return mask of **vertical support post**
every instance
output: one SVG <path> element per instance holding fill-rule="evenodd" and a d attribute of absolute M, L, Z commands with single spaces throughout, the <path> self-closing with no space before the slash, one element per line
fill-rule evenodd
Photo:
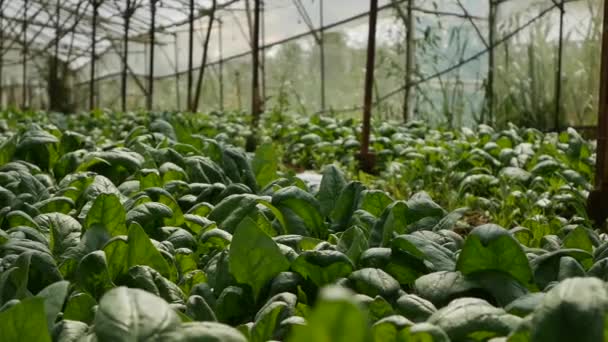
<path fill-rule="evenodd" d="M 156 5 L 159 0 L 150 0 L 151 12 L 150 42 L 149 70 L 148 81 L 147 107 L 147 111 L 151 111 L 153 106 L 154 92 L 154 78 L 155 52 L 156 38 L 155 34 L 156 26 L 156 13 L 157 9 Z"/>
<path fill-rule="evenodd" d="M 241 80 L 240 73 L 237 69 L 235 72 L 235 90 L 237 101 L 237 107 L 239 111 L 243 110 L 242 95 L 241 84 Z"/>
<path fill-rule="evenodd" d="M 98 0 L 92 0 L 93 11 L 92 26 L 92 36 L 91 59 L 90 77 L 89 84 L 89 109 L 92 110 L 96 107 L 95 98 L 95 87 L 96 67 L 96 63 L 97 57 L 96 53 L 97 37 L 97 29 L 99 12 L 99 8 L 102 2 Z"/>
<path fill-rule="evenodd" d="M 193 76 L 193 60 L 194 38 L 194 0 L 190 0 L 189 7 L 189 37 L 188 64 L 187 87 L 187 109 L 191 111 L 192 96 Z"/>
<path fill-rule="evenodd" d="M 555 131 L 559 132 L 561 128 L 561 121 L 562 86 L 563 54 L 564 23 L 565 9 L 564 4 L 564 0 L 560 0 L 559 6 L 560 14 L 559 39 L 557 57 L 557 64 L 555 80 L 555 116 L 554 121 L 555 127 Z"/>
<path fill-rule="evenodd" d="M 488 115 L 487 121 L 493 124 L 495 120 L 494 113 L 494 89 L 495 67 L 495 58 L 494 43 L 496 39 L 496 22 L 497 8 L 498 4 L 493 0 L 489 0 L 489 36 L 488 43 L 489 47 L 488 58 L 488 71 L 486 89 L 486 109 L 482 115 L 482 122 L 486 123 L 486 119 L 483 117 L 486 111 Z"/>
<path fill-rule="evenodd" d="M 61 23 L 60 0 L 56 0 L 55 25 L 55 34 L 53 58 L 51 67 L 49 71 L 49 80 L 50 84 L 47 86 L 49 98 L 49 110 L 60 110 L 58 102 L 62 102 L 66 99 L 62 99 L 64 93 L 58 89 L 57 89 L 59 77 L 58 73 L 59 71 L 59 50 L 61 35 Z"/>
<path fill-rule="evenodd" d="M 252 38 L 252 97 L 251 101 L 252 123 L 252 134 L 247 140 L 246 148 L 248 152 L 252 152 L 255 150 L 257 143 L 257 133 L 261 112 L 261 105 L 259 83 L 259 51 L 260 29 L 260 18 L 261 0 L 254 0 L 254 16 Z"/>
<path fill-rule="evenodd" d="M 174 69 L 176 81 L 175 85 L 176 87 L 176 107 L 178 110 L 181 109 L 180 83 L 179 60 L 179 51 L 177 33 L 173 33 L 174 43 L 174 58 L 175 62 Z"/>
<path fill-rule="evenodd" d="M 404 123 L 408 122 L 410 118 L 411 107 L 410 106 L 412 87 L 412 82 L 414 70 L 415 54 L 415 23 L 413 11 L 414 4 L 414 0 L 408 0 L 407 6 L 406 31 L 406 54 L 405 77 L 405 87 L 403 105 L 403 119 Z"/>
<path fill-rule="evenodd" d="M 124 15 L 124 34 L 123 41 L 122 72 L 121 79 L 122 77 L 121 94 L 121 110 L 126 113 L 127 107 L 127 92 L 128 88 L 127 86 L 128 64 L 129 42 L 129 38 L 130 24 L 131 18 L 135 10 L 133 0 L 126 0 L 126 7 Z"/>
<path fill-rule="evenodd" d="M 220 111 L 224 112 L 224 94 L 223 71 L 223 21 L 217 17 L 219 33 L 218 31 L 219 39 L 218 45 L 219 53 L 219 65 L 218 63 L 219 71 L 219 75 L 218 79 L 219 83 L 219 99 Z"/>
<path fill-rule="evenodd" d="M 266 51 L 265 47 L 266 43 L 266 1 L 262 0 L 261 7 L 261 58 L 261 70 L 262 74 L 261 83 L 261 101 L 260 105 L 264 108 L 266 101 L 267 97 L 266 92 L 267 91 L 266 86 Z"/>
<path fill-rule="evenodd" d="M 245 0 L 245 10 L 247 22 L 248 31 L 250 43 L 253 44 L 252 42 L 253 38 L 253 25 L 252 21 L 251 12 L 250 0 Z"/>
<path fill-rule="evenodd" d="M 372 173 L 375 167 L 375 156 L 369 152 L 370 137 L 373 94 L 375 63 L 376 33 L 378 5 L 378 0 L 370 0 L 369 25 L 368 37 L 366 70 L 364 95 L 363 116 L 363 124 L 361 148 L 360 155 L 360 167 L 364 172 Z"/>
<path fill-rule="evenodd" d="M 60 6 L 61 4 L 60 0 L 56 0 L 56 10 L 55 17 L 56 15 L 55 31 L 54 52 L 54 56 L 53 73 L 54 81 L 57 81 L 58 77 L 57 73 L 59 68 L 58 69 L 59 61 L 59 50 L 61 34 L 61 10 Z"/>
<path fill-rule="evenodd" d="M 598 122 L 597 143 L 597 156 L 595 180 L 595 190 L 590 193 L 588 200 L 588 207 L 587 209 L 589 217 L 601 228 L 608 217 L 608 2 L 604 4 L 604 20 L 603 24 L 601 62 L 600 88 Z"/>
<path fill-rule="evenodd" d="M 22 108 L 25 109 L 28 107 L 28 98 L 27 75 L 27 67 L 28 45 L 27 37 L 28 23 L 28 19 L 27 15 L 29 6 L 29 0 L 24 0 L 24 11 L 22 27 L 23 40 L 22 45 L 23 43 L 23 49 L 22 64 L 23 62 L 22 77 L 23 81 L 22 88 Z"/>
<path fill-rule="evenodd" d="M 4 108 L 4 93 L 3 88 L 4 84 L 3 80 L 4 76 L 3 64 L 4 64 L 4 20 L 3 15 L 4 17 L 4 0 L 0 0 L 0 108 Z"/>
<path fill-rule="evenodd" d="M 319 31 L 320 43 L 320 74 L 321 80 L 320 78 L 321 84 L 321 111 L 325 112 L 326 108 L 326 87 L 325 83 L 326 79 L 325 54 L 324 26 L 324 0 L 319 0 L 319 4 L 320 10 L 319 14 L 320 20 L 320 27 Z"/>
<path fill-rule="evenodd" d="M 209 13 L 209 22 L 204 43 L 200 70 L 199 75 L 197 82 L 196 89 L 194 96 L 194 101 L 191 105 L 191 111 L 195 112 L 198 110 L 200 98 L 202 90 L 202 86 L 205 73 L 207 65 L 207 60 L 212 28 L 215 21 L 215 13 L 217 4 L 217 0 L 212 0 L 212 7 Z"/>

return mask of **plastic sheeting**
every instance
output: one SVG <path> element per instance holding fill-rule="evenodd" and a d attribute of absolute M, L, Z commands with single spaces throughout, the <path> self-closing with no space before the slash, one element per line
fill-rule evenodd
<path fill-rule="evenodd" d="M 268 108 L 285 106 L 303 113 L 314 113 L 321 110 L 320 47 L 312 31 L 324 27 L 326 109 L 355 113 L 361 101 L 364 70 L 364 48 L 366 44 L 368 0 L 265 0 L 263 13 L 262 42 L 264 59 L 263 86 Z M 471 124 L 484 106 L 488 68 L 489 1 L 469 0 L 418 1 L 414 4 L 416 51 L 416 68 L 413 117 L 439 122 L 449 119 L 453 125 Z M 28 85 L 44 89 L 47 59 L 57 32 L 60 36 L 60 57 L 71 69 L 79 108 L 87 108 L 91 38 L 91 3 L 87 0 L 61 0 L 59 13 L 54 6 L 55 0 L 29 0 L 27 37 L 32 50 L 28 64 Z M 250 97 L 250 17 L 253 1 L 220 1 L 210 37 L 206 76 L 202 92 L 201 110 L 226 108 L 247 109 Z M 162 0 L 158 3 L 155 54 L 155 109 L 185 109 L 186 74 L 188 70 L 189 0 Z M 553 0 L 503 0 L 497 10 L 495 46 L 497 82 L 499 88 L 517 86 L 505 77 L 512 63 L 508 49 L 519 57 L 521 47 L 536 43 L 534 39 L 543 39 L 545 43 L 558 40 L 559 9 Z M 399 117 L 403 101 L 405 50 L 405 30 L 402 16 L 407 0 L 380 0 L 376 97 L 380 115 Z M 97 93 L 100 105 L 115 108 L 118 104 L 124 19 L 122 15 L 127 0 L 105 0 L 100 8 L 99 57 L 96 64 Z M 149 68 L 150 0 L 139 0 L 130 29 L 129 76 L 129 108 L 135 109 L 144 106 L 146 93 L 143 87 Z M 600 0 L 579 0 L 566 2 L 565 39 L 574 43 L 592 39 L 590 31 Z M 204 38 L 209 21 L 202 11 L 210 7 L 211 1 L 195 0 L 196 13 L 193 58 L 196 79 L 201 66 Z M 3 56 L 4 71 L 1 77 L 5 88 L 23 83 L 21 52 L 17 45 Z M 3 15 L 6 25 L 12 24 L 12 31 L 4 31 L 20 43 L 22 25 L 16 19 L 23 17 L 24 0 L 5 0 Z M 55 31 L 53 13 L 61 19 L 61 30 Z M 519 64 L 521 74 L 535 72 Z M 531 53 L 555 54 L 555 49 Z M 552 89 L 545 89 L 544 96 L 552 96 Z M 583 66 L 570 72 L 585 72 Z M 44 97 L 45 91 L 32 91 Z"/>

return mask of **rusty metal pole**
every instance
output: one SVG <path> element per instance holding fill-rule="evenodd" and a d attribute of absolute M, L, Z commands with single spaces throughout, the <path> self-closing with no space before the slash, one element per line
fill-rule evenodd
<path fill-rule="evenodd" d="M 261 105 L 259 81 L 259 66 L 260 62 L 259 53 L 260 25 L 260 18 L 261 0 L 254 0 L 254 14 L 252 38 L 252 97 L 251 101 L 252 121 L 252 131 L 247 140 L 246 148 L 248 152 L 252 152 L 255 150 L 257 143 L 257 135 L 261 112 Z"/>
<path fill-rule="evenodd" d="M 160 0 L 150 0 L 151 10 L 151 17 L 150 40 L 150 45 L 149 68 L 148 83 L 147 106 L 147 110 L 151 111 L 153 106 L 154 90 L 154 79 L 155 51 L 156 38 L 155 34 L 156 26 L 156 22 L 157 2 Z"/>
<path fill-rule="evenodd" d="M 369 25 L 368 38 L 366 71 L 364 95 L 363 118 L 363 126 L 361 147 L 361 151 L 359 157 L 361 169 L 366 172 L 371 173 L 375 170 L 375 155 L 369 152 L 371 124 L 373 93 L 374 80 L 375 62 L 376 32 L 378 5 L 378 0 L 370 0 Z"/>
<path fill-rule="evenodd" d="M 608 3 L 604 4 L 604 18 L 602 38 L 601 67 L 599 104 L 597 142 L 597 152 L 595 190 L 590 193 L 588 200 L 588 216 L 600 227 L 604 226 L 605 222 L 608 217 Z"/>

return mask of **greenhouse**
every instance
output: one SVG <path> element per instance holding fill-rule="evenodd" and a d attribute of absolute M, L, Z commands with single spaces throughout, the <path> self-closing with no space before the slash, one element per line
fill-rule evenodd
<path fill-rule="evenodd" d="M 599 0 L 0 0 L 0 342 L 268 341 L 337 342 L 608 341 L 608 5 Z"/>

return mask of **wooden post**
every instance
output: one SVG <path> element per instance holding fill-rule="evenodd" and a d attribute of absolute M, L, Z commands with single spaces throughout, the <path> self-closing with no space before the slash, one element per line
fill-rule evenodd
<path fill-rule="evenodd" d="M 363 118 L 363 124 L 361 148 L 359 157 L 360 163 L 360 167 L 364 172 L 373 173 L 375 166 L 375 155 L 369 152 L 370 137 L 371 131 L 371 122 L 374 80 L 375 62 L 376 32 L 378 5 L 378 0 L 370 0 L 369 25 L 368 38 L 366 71 L 364 95 Z"/>
<path fill-rule="evenodd" d="M 215 13 L 217 4 L 217 0 L 213 0 L 209 15 L 209 22 L 207 30 L 203 48 L 203 52 L 200 69 L 199 76 L 197 81 L 196 90 L 194 96 L 194 101 L 191 105 L 191 111 L 195 112 L 198 110 L 200 98 L 202 90 L 202 86 L 206 68 L 208 52 L 211 35 L 212 28 L 215 21 Z"/>
<path fill-rule="evenodd" d="M 560 12 L 559 37 L 557 57 L 557 64 L 555 80 L 555 106 L 554 119 L 555 131 L 559 132 L 561 128 L 560 118 L 561 120 L 562 86 L 563 55 L 564 21 L 565 11 L 564 4 L 564 0 L 560 0 L 559 8 Z"/>
<path fill-rule="evenodd" d="M 266 90 L 267 92 L 266 83 L 266 51 L 265 47 L 266 41 L 266 28 L 265 30 L 266 22 L 266 1 L 262 0 L 261 7 L 261 21 L 260 25 L 261 35 L 261 48 L 260 65 L 262 74 L 261 79 L 261 100 L 260 105 L 262 109 L 264 108 L 266 103 L 267 97 Z"/>
<path fill-rule="evenodd" d="M 597 142 L 597 154 L 595 182 L 595 190 L 590 193 L 588 200 L 588 215 L 599 227 L 603 227 L 608 216 L 608 3 L 604 4 L 604 16 L 601 59 L 600 91 L 599 104 Z"/>
<path fill-rule="evenodd" d="M 4 22 L 3 18 L 4 14 L 4 0 L 0 0 L 0 108 L 4 108 L 4 97 L 3 84 L 4 86 L 3 79 L 4 75 L 3 71 L 4 55 Z"/>
<path fill-rule="evenodd" d="M 122 71 L 121 98 L 121 108 L 124 113 L 127 109 L 127 95 L 128 88 L 127 84 L 128 64 L 129 42 L 130 21 L 132 16 L 135 11 L 134 0 L 126 0 L 126 7 L 124 15 L 124 24 L 123 51 L 122 62 L 123 66 Z"/>
<path fill-rule="evenodd" d="M 239 111 L 242 111 L 243 109 L 241 84 L 241 80 L 240 73 L 237 69 L 235 72 L 235 90 L 237 101 L 237 107 Z"/>
<path fill-rule="evenodd" d="M 326 63 L 325 54 L 324 27 L 324 0 L 320 0 L 319 4 L 320 8 L 320 27 L 319 34 L 320 40 L 319 44 L 320 52 L 320 64 L 321 90 L 320 88 L 321 94 L 321 111 L 326 111 L 326 70 L 325 61 Z"/>
<path fill-rule="evenodd" d="M 190 0 L 189 17 L 189 38 L 188 63 L 187 86 L 187 104 L 188 110 L 192 111 L 191 105 L 192 101 L 193 72 L 193 60 L 194 38 L 194 0 Z"/>
<path fill-rule="evenodd" d="M 489 39 L 488 46 L 490 47 L 488 53 L 488 71 L 486 89 L 486 110 L 482 114 L 482 122 L 491 124 L 495 122 L 494 111 L 494 90 L 495 68 L 495 52 L 493 47 L 496 39 L 496 25 L 497 7 L 496 0 L 489 0 Z M 486 111 L 488 116 L 486 120 L 485 116 Z"/>
<path fill-rule="evenodd" d="M 27 11 L 28 13 L 29 2 L 28 0 L 24 0 L 24 10 L 22 28 L 23 40 L 22 45 L 23 43 L 23 49 L 22 64 L 23 62 L 22 77 L 23 81 L 22 88 L 22 108 L 25 109 L 28 107 L 28 96 L 27 75 L 28 71 L 27 69 L 28 43 L 27 38 L 28 22 Z"/>
<path fill-rule="evenodd" d="M 54 27 L 55 31 L 54 48 L 51 66 L 49 72 L 49 83 L 47 86 L 47 91 L 49 98 L 48 105 L 48 109 L 54 111 L 61 111 L 61 106 L 66 99 L 61 98 L 65 95 L 63 91 L 57 88 L 59 79 L 59 49 L 61 37 L 61 6 L 60 0 L 56 0 L 55 9 L 55 23 Z"/>
<path fill-rule="evenodd" d="M 97 29 L 99 12 L 99 8 L 101 4 L 101 0 L 91 0 L 93 8 L 92 29 L 92 36 L 91 59 L 90 77 L 89 84 L 89 109 L 92 110 L 95 108 L 95 93 L 96 61 L 97 57 L 96 53 L 97 35 Z"/>
<path fill-rule="evenodd" d="M 219 18 L 217 18 L 218 24 L 218 28 L 219 32 L 218 33 L 219 37 L 218 41 L 219 57 L 219 65 L 218 63 L 219 73 L 218 79 L 219 85 L 219 93 L 220 111 L 224 112 L 224 94 L 223 71 L 223 21 Z"/>
<path fill-rule="evenodd" d="M 410 107 L 412 83 L 414 68 L 415 50 L 415 21 L 413 15 L 414 0 L 408 0 L 407 8 L 406 37 L 406 55 L 405 78 L 406 83 L 405 87 L 403 107 L 403 119 L 405 124 L 409 121 L 411 109 Z"/>
<path fill-rule="evenodd" d="M 257 134 L 261 111 L 261 105 L 259 81 L 259 66 L 260 62 L 259 55 L 260 22 L 261 0 L 254 0 L 254 14 L 252 38 L 252 97 L 251 101 L 252 123 L 252 134 L 247 138 L 246 150 L 251 153 L 255 150 L 257 143 Z"/>
<path fill-rule="evenodd" d="M 155 51 L 155 47 L 156 41 L 155 37 L 156 23 L 156 7 L 158 0 L 150 0 L 151 10 L 151 16 L 150 39 L 150 45 L 149 68 L 148 83 L 147 106 L 147 110 L 151 111 L 153 106 L 154 90 L 154 79 Z"/>
<path fill-rule="evenodd" d="M 180 83 L 179 60 L 179 49 L 178 42 L 177 33 L 173 33 L 174 45 L 174 56 L 173 56 L 175 61 L 174 66 L 175 78 L 176 100 L 176 107 L 178 110 L 181 109 L 181 98 L 180 94 L 181 92 L 180 85 L 181 81 Z"/>

